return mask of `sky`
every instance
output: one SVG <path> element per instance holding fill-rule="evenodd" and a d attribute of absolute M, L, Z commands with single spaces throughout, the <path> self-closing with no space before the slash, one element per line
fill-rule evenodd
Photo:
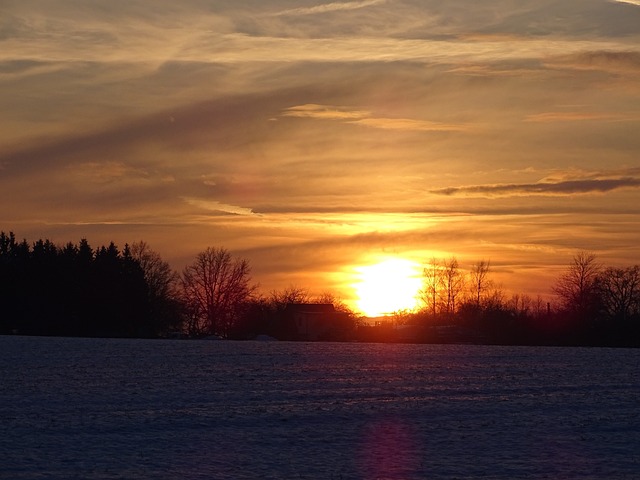
<path fill-rule="evenodd" d="M 296 286 L 317 294 L 332 291 L 350 303 L 356 294 L 352 284 L 363 267 L 391 258 L 422 265 L 434 258 L 456 258 L 464 269 L 483 259 L 490 261 L 494 280 L 508 292 L 548 295 L 550 286 L 578 250 L 593 252 L 606 265 L 631 266 L 640 261 L 640 0 L 453 0 L 249 1 L 209 0 L 3 0 L 0 4 L 0 228 L 32 241 L 45 237 L 59 244 L 87 238 L 93 246 L 144 240 L 178 271 L 208 246 L 222 247 L 251 262 L 253 278 L 265 292 Z"/>

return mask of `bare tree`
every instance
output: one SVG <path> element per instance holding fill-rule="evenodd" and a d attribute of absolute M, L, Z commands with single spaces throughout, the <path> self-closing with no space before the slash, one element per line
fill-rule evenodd
<path fill-rule="evenodd" d="M 464 287 L 464 277 L 459 267 L 458 261 L 454 256 L 448 260 L 444 261 L 443 266 L 443 282 L 444 288 L 445 310 L 448 315 L 453 315 L 456 311 L 458 298 Z"/>
<path fill-rule="evenodd" d="M 270 293 L 269 298 L 269 302 L 273 310 L 277 312 L 285 311 L 284 310 L 288 304 L 311 303 L 311 297 L 307 289 L 292 285 L 280 291 L 275 290 Z"/>
<path fill-rule="evenodd" d="M 420 293 L 420 298 L 434 318 L 436 316 L 439 299 L 443 285 L 443 272 L 439 261 L 434 256 L 428 265 L 423 270 L 423 287 Z"/>
<path fill-rule="evenodd" d="M 608 268 L 603 271 L 598 279 L 598 286 L 602 295 L 602 299 L 605 310 L 609 317 L 623 322 L 633 315 L 640 313 L 640 265 L 627 268 Z"/>
<path fill-rule="evenodd" d="M 566 272 L 562 274 L 553 287 L 553 292 L 558 295 L 565 310 L 584 318 L 590 317 L 594 313 L 593 309 L 597 306 L 597 279 L 600 271 L 600 267 L 596 260 L 595 254 L 582 251 L 573 257 L 573 259 Z"/>
<path fill-rule="evenodd" d="M 517 316 L 528 316 L 534 304 L 533 299 L 527 294 L 520 294 L 516 293 L 511 296 L 511 299 L 507 303 L 507 307 L 511 309 Z"/>
<path fill-rule="evenodd" d="M 175 294 L 179 275 L 173 271 L 168 263 L 162 260 L 160 254 L 151 249 L 149 245 L 143 241 L 132 243 L 130 250 L 132 258 L 138 262 L 144 273 L 150 296 L 158 298 L 169 297 Z"/>
<path fill-rule="evenodd" d="M 343 301 L 341 297 L 331 292 L 324 292 L 315 298 L 314 301 L 317 303 L 333 304 L 335 311 L 349 314 L 350 315 L 355 316 L 354 311 Z"/>
<path fill-rule="evenodd" d="M 474 265 L 470 273 L 470 287 L 472 298 L 477 307 L 480 307 L 483 299 L 486 295 L 488 290 L 492 285 L 492 283 L 488 277 L 490 270 L 490 261 L 486 261 L 483 259 Z"/>
<path fill-rule="evenodd" d="M 537 295 L 536 299 L 534 300 L 533 307 L 533 315 L 536 319 L 540 319 L 546 317 L 550 312 L 550 304 L 544 300 L 544 299 L 541 295 Z"/>
<path fill-rule="evenodd" d="M 179 300 L 179 275 L 170 266 L 167 262 L 163 261 L 159 253 L 151 249 L 147 242 L 141 241 L 132 244 L 129 250 L 131 256 L 140 266 L 143 272 L 148 291 L 151 314 L 158 324 L 166 330 L 175 330 L 179 328 L 182 320 L 181 307 Z"/>
<path fill-rule="evenodd" d="M 485 307 L 491 310 L 499 310 L 505 307 L 505 305 L 507 302 L 505 298 L 505 294 L 500 286 L 496 287 L 495 285 L 485 298 Z"/>
<path fill-rule="evenodd" d="M 248 301 L 256 287 L 251 285 L 250 270 L 249 263 L 243 259 L 234 259 L 227 249 L 209 247 L 197 255 L 195 261 L 184 269 L 181 280 L 182 288 L 185 299 L 190 308 L 192 333 L 203 333 L 216 334 L 227 337 L 230 329 L 240 312 L 240 307 Z"/>

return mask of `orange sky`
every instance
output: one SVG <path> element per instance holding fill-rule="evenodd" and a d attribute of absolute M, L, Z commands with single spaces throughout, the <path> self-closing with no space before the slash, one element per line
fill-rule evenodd
<path fill-rule="evenodd" d="M 0 228 L 32 240 L 45 236 L 60 244 L 86 237 L 94 245 L 145 240 L 178 270 L 206 246 L 222 246 L 250 261 L 255 279 L 265 292 L 295 285 L 317 293 L 333 290 L 350 301 L 356 268 L 393 255 L 422 264 L 431 258 L 456 256 L 464 268 L 481 259 L 491 260 L 494 278 L 508 290 L 548 295 L 550 282 L 578 250 L 592 250 L 606 264 L 629 265 L 640 262 L 640 4 L 636 1 L 581 0 L 514 2 L 507 0 L 470 1 L 398 0 L 227 2 L 149 0 L 88 2 L 12 0 L 0 4 L 0 189 L 3 195 Z"/>

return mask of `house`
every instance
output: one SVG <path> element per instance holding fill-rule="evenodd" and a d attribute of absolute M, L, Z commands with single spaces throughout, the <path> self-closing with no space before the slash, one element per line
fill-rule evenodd
<path fill-rule="evenodd" d="M 284 314 L 285 319 L 290 326 L 294 339 L 306 341 L 333 340 L 344 340 L 349 331 L 350 323 L 350 318 L 347 313 L 336 311 L 332 303 L 300 303 L 298 304 L 288 304 L 285 309 Z"/>

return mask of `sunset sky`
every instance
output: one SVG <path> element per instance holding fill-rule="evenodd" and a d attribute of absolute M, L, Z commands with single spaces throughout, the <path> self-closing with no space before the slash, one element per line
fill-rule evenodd
<path fill-rule="evenodd" d="M 178 271 L 206 246 L 224 247 L 251 262 L 253 278 L 264 292 L 296 285 L 317 294 L 331 290 L 351 303 L 356 294 L 352 285 L 364 267 L 394 257 L 420 265 L 435 257 L 456 257 L 464 269 L 483 259 L 491 261 L 494 279 L 510 292 L 549 295 L 551 282 L 579 250 L 593 251 L 604 264 L 627 266 L 640 263 L 640 0 L 356 0 L 350 1 L 230 0 L 3 0 L 0 5 L 0 229 L 31 241 L 45 237 L 60 244 L 86 237 L 93 246 L 144 240 Z"/>

